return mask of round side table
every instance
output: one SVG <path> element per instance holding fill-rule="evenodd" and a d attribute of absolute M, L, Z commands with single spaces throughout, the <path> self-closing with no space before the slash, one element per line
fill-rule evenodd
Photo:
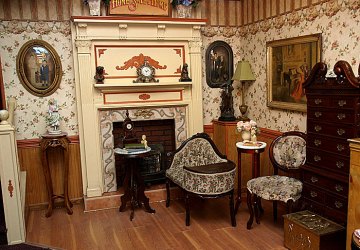
<path fill-rule="evenodd" d="M 257 144 L 253 145 L 249 145 L 245 143 L 241 142 L 237 142 L 236 144 L 238 155 L 238 182 L 237 199 L 235 207 L 235 213 L 237 213 L 239 207 L 241 202 L 241 155 L 242 153 L 251 154 L 252 156 L 252 178 L 254 178 L 259 177 L 260 171 L 260 153 L 264 152 L 265 149 L 267 144 L 264 142 L 258 141 Z"/>
<path fill-rule="evenodd" d="M 142 151 L 134 152 L 128 152 L 122 149 L 116 148 L 114 152 L 124 157 L 126 165 L 125 166 L 125 172 L 124 186 L 125 190 L 123 195 L 121 197 L 121 206 L 119 207 L 119 211 L 122 212 L 125 210 L 127 202 L 131 201 L 130 202 L 131 208 L 130 220 L 134 219 L 134 212 L 135 206 L 141 207 L 142 204 L 144 204 L 145 211 L 149 213 L 155 213 L 155 210 L 150 207 L 149 202 L 149 198 L 145 194 L 145 185 L 144 180 L 140 172 L 140 168 L 138 164 L 138 160 L 142 158 L 147 157 L 153 154 L 150 147 Z"/>

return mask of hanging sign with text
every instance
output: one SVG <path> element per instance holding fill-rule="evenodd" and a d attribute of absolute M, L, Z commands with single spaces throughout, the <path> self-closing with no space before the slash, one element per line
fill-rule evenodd
<path fill-rule="evenodd" d="M 109 9 L 109 15 L 132 15 L 153 16 L 170 16 L 170 0 L 110 0 Z"/>

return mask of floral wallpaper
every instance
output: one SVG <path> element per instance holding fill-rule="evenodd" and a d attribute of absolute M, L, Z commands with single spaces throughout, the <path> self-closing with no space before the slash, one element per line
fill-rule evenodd
<path fill-rule="evenodd" d="M 212 41 L 221 40 L 226 41 L 232 47 L 234 55 L 234 69 L 238 60 L 245 59 L 249 61 L 256 78 L 255 82 L 246 85 L 245 92 L 245 103 L 249 106 L 248 116 L 256 121 L 260 127 L 281 131 L 297 130 L 306 131 L 306 113 L 284 110 L 270 109 L 266 106 L 267 98 L 266 67 L 266 42 L 281 39 L 318 33 L 322 33 L 322 60 L 328 64 L 330 70 L 338 60 L 346 60 L 352 65 L 353 71 L 357 76 L 357 69 L 360 62 L 360 34 L 358 30 L 360 19 L 360 1 L 354 1 L 344 0 L 342 1 L 331 1 L 281 16 L 244 27 L 206 27 L 202 29 L 204 37 L 204 51 Z M 212 89 L 207 86 L 205 76 L 205 69 L 204 67 L 203 82 L 204 116 L 204 124 L 210 124 L 213 119 L 217 119 L 220 115 L 220 89 Z M 240 83 L 235 83 L 233 92 L 235 113 L 236 117 L 240 115 L 238 107 L 241 103 L 241 94 Z"/>
<path fill-rule="evenodd" d="M 31 22 L 12 20 L 14 21 L 0 21 L 0 53 L 2 62 L 3 78 L 6 98 L 15 97 L 17 101 L 16 109 L 14 114 L 17 139 L 27 139 L 38 138 L 47 131 L 45 119 L 48 109 L 48 102 L 52 97 L 57 100 L 59 107 L 59 112 L 62 118 L 60 122 L 60 129 L 66 132 L 70 135 L 76 135 L 78 132 L 76 111 L 75 90 L 72 49 L 70 22 Z M 44 97 L 34 96 L 27 91 L 20 82 L 16 70 L 16 58 L 20 49 L 23 44 L 32 39 L 39 39 L 48 42 L 56 51 L 60 57 L 62 68 L 62 79 L 58 90 L 50 96 Z"/>
<path fill-rule="evenodd" d="M 227 27 L 207 26 L 202 29 L 203 39 L 203 90 L 204 124 L 209 124 L 220 116 L 221 89 L 213 89 L 207 86 L 205 76 L 205 51 L 210 43 L 217 40 L 225 41 L 232 47 L 234 55 L 234 66 L 242 59 L 249 60 L 256 78 L 255 82 L 246 84 L 245 93 L 245 102 L 249 107 L 248 116 L 256 121 L 260 127 L 282 131 L 295 130 L 306 131 L 306 113 L 284 110 L 270 109 L 266 106 L 267 98 L 266 71 L 266 42 L 281 39 L 317 33 L 323 33 L 322 57 L 331 69 L 337 60 L 347 60 L 352 66 L 356 74 L 360 59 L 360 34 L 358 30 L 360 19 L 360 2 L 356 0 L 331 0 L 327 2 L 242 27 Z M 55 98 L 58 102 L 61 116 L 60 129 L 71 135 L 78 135 L 78 123 L 76 114 L 75 89 L 70 21 L 41 21 L 37 22 L 13 20 L 11 21 L 0 21 L 0 54 L 2 62 L 3 77 L 6 97 L 15 97 L 17 101 L 15 115 L 16 135 L 18 140 L 25 139 L 39 138 L 46 130 L 45 118 L 47 114 L 49 98 Z M 59 89 L 49 97 L 38 97 L 31 94 L 22 86 L 16 72 L 16 57 L 22 45 L 32 39 L 41 39 L 52 45 L 61 58 L 63 73 Z M 241 93 L 240 83 L 235 82 L 233 86 L 234 105 L 236 117 L 240 115 Z"/>

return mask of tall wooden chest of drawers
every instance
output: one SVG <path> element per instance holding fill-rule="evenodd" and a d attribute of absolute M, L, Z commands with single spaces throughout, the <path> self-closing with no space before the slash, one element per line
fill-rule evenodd
<path fill-rule="evenodd" d="M 323 63 L 319 63 L 315 65 L 305 83 L 304 86 L 307 99 L 307 159 L 306 163 L 303 167 L 303 201 L 307 209 L 315 212 L 341 224 L 346 224 L 347 216 L 348 199 L 349 163 L 350 154 L 347 139 L 359 137 L 360 133 L 360 78 L 355 77 L 350 65 L 344 61 L 338 61 L 334 67 L 335 77 L 326 78 L 327 66 Z"/>

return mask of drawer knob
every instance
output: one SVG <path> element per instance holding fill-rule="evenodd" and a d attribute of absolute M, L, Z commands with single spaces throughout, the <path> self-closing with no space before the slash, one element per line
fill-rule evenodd
<path fill-rule="evenodd" d="M 344 113 L 339 113 L 337 116 L 338 119 L 341 120 L 347 117 L 346 116 Z"/>
<path fill-rule="evenodd" d="M 342 107 L 345 105 L 346 105 L 346 100 L 339 100 L 338 103 L 339 106 Z"/>
<path fill-rule="evenodd" d="M 337 145 L 337 150 L 340 152 L 344 150 L 345 149 L 344 145 L 340 144 Z"/>
<path fill-rule="evenodd" d="M 317 118 L 322 116 L 322 113 L 320 112 L 315 112 L 315 115 Z"/>
<path fill-rule="evenodd" d="M 341 169 L 342 168 L 344 167 L 344 163 L 340 161 L 337 161 L 336 164 L 337 168 Z"/>
<path fill-rule="evenodd" d="M 318 182 L 318 178 L 314 176 L 311 177 L 311 182 L 314 183 Z"/>
<path fill-rule="evenodd" d="M 317 105 L 322 103 L 322 99 L 315 99 L 314 103 L 315 101 L 315 105 L 316 103 Z"/>
<path fill-rule="evenodd" d="M 339 192 L 343 191 L 343 187 L 341 185 L 337 184 L 336 186 L 335 184 L 335 189 L 338 193 Z"/>
<path fill-rule="evenodd" d="M 338 201 L 334 201 L 336 202 L 334 203 L 336 208 L 338 208 L 338 209 L 342 207 L 343 207 L 343 203 Z"/>
<path fill-rule="evenodd" d="M 337 129 L 338 136 L 339 134 L 340 136 L 344 134 L 345 134 L 345 130 L 343 129 Z"/>
<path fill-rule="evenodd" d="M 316 125 L 314 128 L 316 132 L 318 132 L 322 130 L 322 127 L 320 125 Z"/>
<path fill-rule="evenodd" d="M 319 155 L 315 155 L 314 157 L 314 161 L 317 162 L 321 161 L 321 157 Z"/>
<path fill-rule="evenodd" d="M 314 198 L 318 196 L 317 192 L 313 191 L 311 191 L 310 194 L 311 197 Z"/>
<path fill-rule="evenodd" d="M 316 139 L 314 141 L 315 146 L 317 146 L 321 145 L 322 142 L 320 141 L 322 140 Z"/>

